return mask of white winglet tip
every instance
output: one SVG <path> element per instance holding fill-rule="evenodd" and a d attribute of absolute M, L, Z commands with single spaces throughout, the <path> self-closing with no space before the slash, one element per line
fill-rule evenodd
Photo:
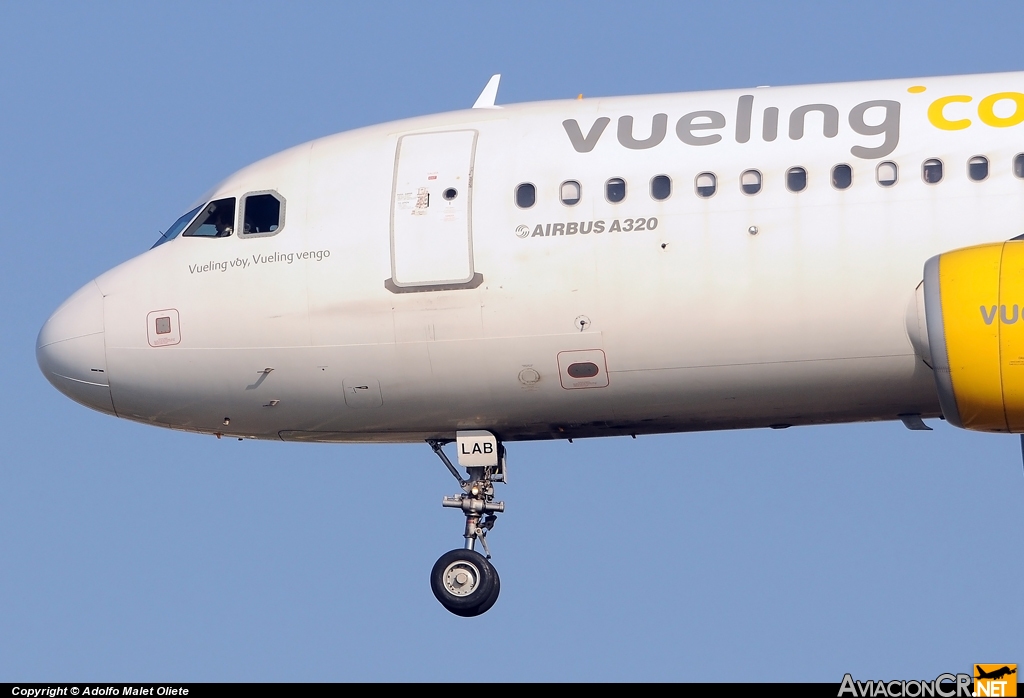
<path fill-rule="evenodd" d="M 495 105 L 496 98 L 501 75 L 496 73 L 490 79 L 472 107 L 475 108 L 500 108 Z"/>

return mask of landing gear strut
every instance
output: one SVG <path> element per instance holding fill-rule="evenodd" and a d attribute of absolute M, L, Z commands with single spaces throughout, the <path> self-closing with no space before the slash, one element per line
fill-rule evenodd
<path fill-rule="evenodd" d="M 504 503 L 494 501 L 494 482 L 505 482 L 505 464 L 504 449 L 493 436 L 486 432 L 461 432 L 459 436 L 460 462 L 467 470 L 468 478 L 464 480 L 442 449 L 444 441 L 431 440 L 427 442 L 459 483 L 462 490 L 461 494 L 443 498 L 442 505 L 447 508 L 461 509 L 466 519 L 463 548 L 449 551 L 440 557 L 432 568 L 430 577 L 431 589 L 440 603 L 453 614 L 465 617 L 477 616 L 489 610 L 497 600 L 500 589 L 500 581 L 496 570 L 490 562 L 490 552 L 485 535 L 493 528 L 498 513 L 504 512 Z M 475 549 L 478 540 L 483 548 L 486 556 Z M 474 465 L 485 461 L 490 465 Z"/>

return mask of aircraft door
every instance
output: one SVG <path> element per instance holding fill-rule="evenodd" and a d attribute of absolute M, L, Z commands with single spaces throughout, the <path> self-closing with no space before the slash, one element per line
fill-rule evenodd
<path fill-rule="evenodd" d="M 474 269 L 472 232 L 472 184 L 477 130 L 454 131 L 403 135 L 398 140 L 391 207 L 391 250 L 392 276 L 384 285 L 394 293 L 477 287 L 483 279 Z"/>

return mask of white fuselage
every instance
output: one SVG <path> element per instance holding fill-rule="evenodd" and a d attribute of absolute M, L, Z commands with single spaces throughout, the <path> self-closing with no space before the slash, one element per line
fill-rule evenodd
<path fill-rule="evenodd" d="M 452 437 L 457 429 L 488 429 L 504 440 L 557 438 L 895 419 L 900 415 L 940 416 L 934 379 L 918 335 L 917 290 L 925 260 L 947 250 L 1024 233 L 1024 181 L 1013 174 L 1013 159 L 1024 147 L 1024 124 L 1010 123 L 1023 106 L 1010 96 L 981 105 L 987 95 L 1018 94 L 1024 74 L 991 75 L 563 101 L 469 110 L 380 125 L 313 141 L 254 164 L 223 181 L 203 202 L 273 190 L 286 202 L 280 231 L 266 237 L 177 237 L 103 274 L 58 310 L 39 336 L 39 361 L 52 382 L 77 400 L 127 419 L 205 433 L 315 441 L 404 441 Z M 174 311 L 173 343 L 154 341 L 152 319 Z M 898 165 L 898 181 L 888 188 L 875 182 L 882 161 Z M 808 185 L 798 193 L 786 189 L 787 170 L 805 167 Z M 579 204 L 563 205 L 559 186 L 569 180 L 582 185 Z M 921 165 L 930 158 L 943 162 L 943 180 L 926 184 Z M 968 160 L 987 157 L 990 172 L 982 182 L 968 178 Z M 840 163 L 852 167 L 852 185 L 833 187 L 829 173 Z M 715 195 L 698 197 L 694 180 L 701 172 L 715 175 Z M 660 202 L 651 196 L 651 179 L 669 176 L 672 194 Z M 759 193 L 743 193 L 739 177 L 750 169 L 763 177 Z M 606 200 L 606 181 L 623 179 L 627 194 L 618 204 Z M 527 209 L 516 205 L 516 188 L 534 184 L 537 202 Z M 947 94 L 970 97 L 937 108 L 931 105 Z"/>

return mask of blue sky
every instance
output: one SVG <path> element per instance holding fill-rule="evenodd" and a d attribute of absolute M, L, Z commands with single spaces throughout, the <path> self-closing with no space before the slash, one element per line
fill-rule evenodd
<path fill-rule="evenodd" d="M 1020 70 L 1024 7 L 1018 3 L 722 3 L 520 2 L 510 3 L 62 3 L 0 4 L 0 201 L 4 215 L 0 265 L 3 450 L 0 459 L 0 681 L 119 680 L 719 680 L 811 680 L 929 678 L 979 662 L 1024 662 L 1021 510 L 1024 482 L 1017 438 L 971 434 L 936 421 L 933 432 L 911 432 L 895 423 L 511 445 L 507 508 L 491 537 L 503 592 L 492 612 L 472 621 L 451 616 L 431 597 L 427 574 L 436 557 L 461 543 L 461 517 L 439 505 L 455 483 L 426 446 L 330 446 L 228 441 L 149 428 L 92 412 L 65 399 L 40 375 L 34 360 L 35 333 L 60 302 L 92 277 L 145 249 L 188 205 L 219 179 L 252 161 L 305 140 L 373 123 L 470 106 L 492 73 L 504 73 L 498 103 L 573 97 Z"/>

